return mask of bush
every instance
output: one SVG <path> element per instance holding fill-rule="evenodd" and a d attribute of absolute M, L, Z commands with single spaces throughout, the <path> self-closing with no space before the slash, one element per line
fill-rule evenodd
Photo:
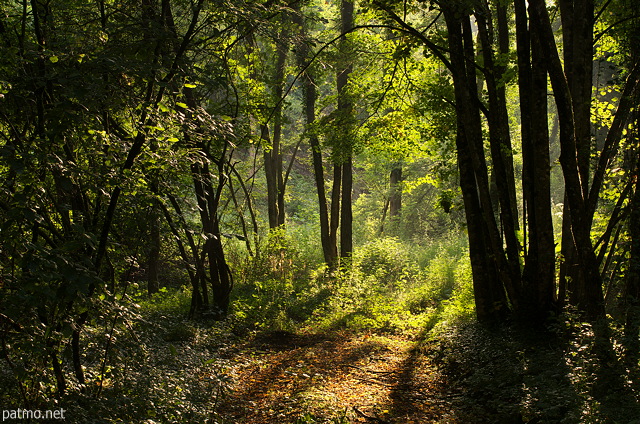
<path fill-rule="evenodd" d="M 468 257 L 461 247 L 465 244 L 459 240 L 452 240 L 449 245 L 439 249 L 431 249 L 432 257 L 428 259 L 422 258 L 426 265 L 420 267 L 415 245 L 400 242 L 397 238 L 385 238 L 369 242 L 355 253 L 351 265 L 340 270 L 329 283 L 331 287 L 330 294 L 309 322 L 311 327 L 322 330 L 336 328 L 362 329 L 394 332 L 405 331 L 414 332 L 432 328 L 438 320 L 443 319 L 441 315 L 446 308 L 449 319 L 457 314 L 466 316 L 473 308 L 472 286 Z"/>
<path fill-rule="evenodd" d="M 236 276 L 236 286 L 232 294 L 232 314 L 250 328 L 268 328 L 278 330 L 292 330 L 311 315 L 312 311 L 330 294 L 322 284 L 324 267 L 320 264 L 322 259 L 317 257 L 317 243 L 314 250 L 310 247 L 315 241 L 308 228 L 302 226 L 294 227 L 289 233 L 283 228 L 272 230 L 260 247 L 258 256 L 238 260 L 238 256 L 232 266 Z"/>
<path fill-rule="evenodd" d="M 384 286 L 395 285 L 400 285 L 410 279 L 415 278 L 418 273 L 416 264 L 410 260 L 407 248 L 400 243 L 397 238 L 381 238 L 368 243 L 361 248 L 354 256 L 354 267 L 361 273 L 363 278 L 375 277 L 375 281 L 379 284 Z"/>

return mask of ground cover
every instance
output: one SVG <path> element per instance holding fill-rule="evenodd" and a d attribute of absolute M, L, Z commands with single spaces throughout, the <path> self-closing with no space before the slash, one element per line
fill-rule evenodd
<path fill-rule="evenodd" d="M 102 357 L 87 357 L 87 374 L 92 383 L 38 408 L 64 408 L 67 423 L 153 423 L 263 424 L 278 423 L 306 424 L 387 423 L 391 424 L 432 423 L 532 423 L 614 423 L 639 424 L 638 378 L 619 361 L 616 332 L 605 337 L 590 325 L 563 320 L 543 331 L 527 332 L 512 323 L 496 327 L 485 327 L 470 321 L 416 333 L 342 328 L 313 331 L 303 328 L 293 331 L 249 328 L 231 318 L 225 321 L 188 320 L 182 310 L 143 310 L 136 320 L 115 333 L 108 364 L 101 376 Z M 11 393 L 11 377 L 5 368 L 1 375 L 3 400 Z"/>

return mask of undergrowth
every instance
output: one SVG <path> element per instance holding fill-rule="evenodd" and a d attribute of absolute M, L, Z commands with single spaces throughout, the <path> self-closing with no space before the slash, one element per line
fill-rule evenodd
<path fill-rule="evenodd" d="M 126 296 L 118 299 L 123 306 L 105 311 L 103 318 L 86 326 L 83 335 L 83 361 L 87 384 L 75 383 L 63 398 L 32 405 L 42 408 L 65 407 L 69 422 L 117 423 L 121 422 L 168 423 L 188 422 L 231 423 L 220 407 L 234 387 L 233 370 L 244 361 L 257 361 L 261 354 L 238 346 L 263 334 L 304 335 L 350 332 L 375 333 L 382 338 L 401 337 L 415 340 L 415 355 L 427 355 L 446 379 L 455 422 L 597 423 L 602 422 L 638 423 L 637 380 L 619 364 L 621 331 L 610 325 L 612 334 L 600 334 L 598 329 L 567 313 L 557 318 L 545 334 L 531 334 L 508 325 L 490 329 L 475 323 L 471 273 L 464 238 L 460 235 L 420 246 L 385 237 L 360 246 L 349 263 L 333 271 L 326 268 L 301 236 L 278 231 L 262 242 L 257 256 L 230 255 L 236 281 L 230 314 L 223 322 L 202 316 L 189 320 L 190 288 L 177 285 L 150 297 L 133 283 Z M 296 423 L 350 423 L 347 414 L 334 410 L 318 415 L 318 408 L 310 408 L 296 418 Z M 4 405 L 16 405 L 15 378 L 4 362 L 0 366 L 0 399 Z M 65 347 L 61 365 L 71 367 L 70 346 Z"/>
<path fill-rule="evenodd" d="M 228 372 L 238 355 L 236 344 L 260 332 L 324 333 L 340 330 L 418 335 L 428 329 L 471 316 L 473 309 L 468 259 L 463 235 L 452 237 L 443 243 L 428 243 L 423 246 L 410 245 L 395 238 L 378 239 L 359 247 L 350 262 L 330 271 L 323 265 L 311 238 L 305 238 L 303 229 L 298 232 L 274 231 L 260 245 L 259 253 L 252 258 L 234 251 L 234 245 L 228 245 L 230 262 L 236 280 L 229 317 L 221 322 L 203 316 L 187 319 L 191 297 L 190 288 L 177 282 L 151 297 L 135 283 L 129 283 L 127 294 L 113 299 L 115 306 L 84 326 L 82 338 L 83 365 L 87 381 L 84 385 L 74 381 L 64 397 L 32 404 L 43 409 L 63 405 L 68 412 L 68 422 L 95 422 L 106 423 L 129 422 L 225 422 L 217 407 L 233 385 Z M 3 361 L 0 367 L 0 398 L 4 405 L 17 405 L 18 396 L 11 371 Z M 62 366 L 69 370 L 73 368 L 70 340 L 63 347 Z M 301 415 L 298 422 L 323 422 L 319 416 Z M 45 364 L 31 364 L 49 373 Z M 343 417 L 335 416 L 333 422 L 345 422 Z"/>
<path fill-rule="evenodd" d="M 383 238 L 372 241 L 358 248 L 349 262 L 331 272 L 318 258 L 308 261 L 304 254 L 305 244 L 295 243 L 292 238 L 282 231 L 275 231 L 263 245 L 260 256 L 232 264 L 238 276 L 232 306 L 232 315 L 254 329 L 318 332 L 336 329 L 367 330 L 416 333 L 432 327 L 443 320 L 449 322 L 471 317 L 473 313 L 473 296 L 471 288 L 471 273 L 464 236 L 449 238 L 445 241 L 422 246 L 404 243 L 395 238 Z"/>

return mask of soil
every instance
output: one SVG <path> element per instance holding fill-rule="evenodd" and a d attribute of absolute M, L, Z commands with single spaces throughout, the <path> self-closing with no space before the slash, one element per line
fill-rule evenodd
<path fill-rule="evenodd" d="M 238 352 L 234 352 L 235 364 L 229 372 L 233 379 L 231 389 L 219 409 L 227 421 L 239 424 L 260 423 L 417 423 L 454 423 L 450 401 L 457 394 L 449 392 L 444 378 L 432 363 L 424 343 L 403 335 L 384 335 L 341 332 L 321 335 L 303 335 L 284 332 L 270 332 L 255 338 L 238 347 Z"/>

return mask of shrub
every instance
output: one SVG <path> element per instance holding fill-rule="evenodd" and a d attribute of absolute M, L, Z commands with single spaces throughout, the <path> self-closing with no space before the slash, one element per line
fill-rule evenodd
<path fill-rule="evenodd" d="M 396 284 L 397 285 L 409 279 L 414 278 L 417 274 L 417 266 L 409 259 L 408 249 L 404 246 L 395 238 L 381 238 L 368 243 L 359 250 L 354 257 L 354 267 L 361 273 L 364 278 L 371 277 L 375 277 L 376 283 L 385 286 Z"/>

